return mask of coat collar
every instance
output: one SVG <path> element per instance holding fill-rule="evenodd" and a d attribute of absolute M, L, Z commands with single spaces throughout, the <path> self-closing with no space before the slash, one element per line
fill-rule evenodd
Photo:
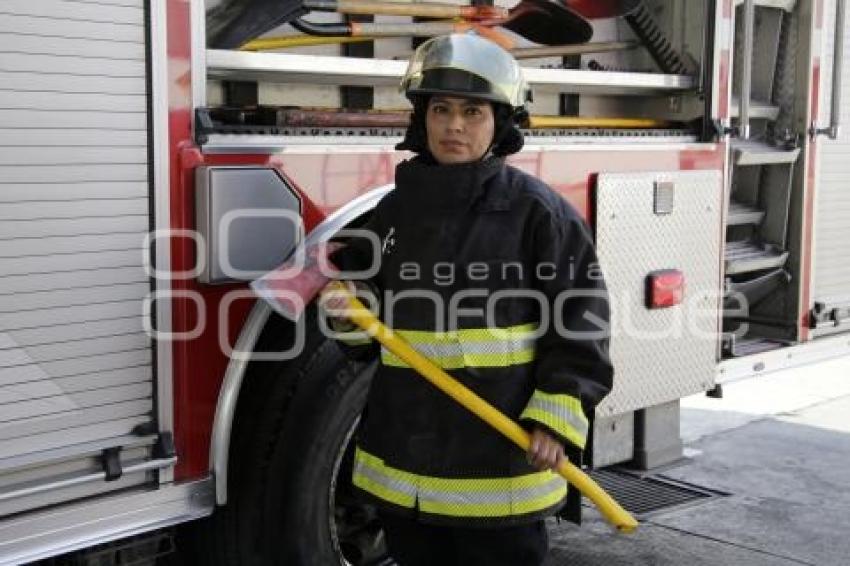
<path fill-rule="evenodd" d="M 506 181 L 504 157 L 491 157 L 479 162 L 445 165 L 438 164 L 426 157 L 416 157 L 399 164 L 396 169 L 395 185 L 410 201 L 412 206 L 433 207 L 444 209 L 465 209 L 477 204 L 484 210 L 506 210 L 510 208 L 511 192 L 512 187 Z"/>

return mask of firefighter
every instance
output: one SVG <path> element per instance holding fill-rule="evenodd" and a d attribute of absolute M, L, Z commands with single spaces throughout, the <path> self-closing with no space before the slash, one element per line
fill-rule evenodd
<path fill-rule="evenodd" d="M 427 40 L 414 53 L 401 85 L 414 108 L 404 141 L 396 147 L 416 154 L 396 167 L 395 189 L 380 201 L 366 227 L 378 240 L 356 238 L 331 258 L 343 272 L 377 267 L 377 274 L 365 282 L 377 298 L 381 318 L 398 334 L 461 382 L 531 431 L 533 441 L 527 455 L 423 379 L 388 351 L 356 343 L 364 338 L 354 333 L 339 335 L 348 354 L 359 358 L 372 353 L 380 358 L 358 434 L 352 480 L 360 495 L 377 507 L 391 555 L 402 565 L 538 565 L 544 560 L 549 544 L 543 519 L 565 506 L 567 483 L 552 470 L 565 456 L 577 461 L 587 439 L 589 414 L 613 384 L 606 329 L 609 314 L 607 295 L 588 228 L 576 211 L 543 182 L 506 164 L 505 157 L 522 149 L 523 137 L 516 125 L 530 96 L 517 62 L 506 50 L 475 34 L 457 34 Z M 328 313 L 343 304 L 326 291 L 322 298 Z M 332 326 L 339 331 L 352 330 L 342 317 L 331 317 Z"/>

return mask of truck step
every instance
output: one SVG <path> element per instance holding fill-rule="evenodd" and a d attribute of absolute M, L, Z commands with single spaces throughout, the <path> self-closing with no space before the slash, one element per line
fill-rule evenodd
<path fill-rule="evenodd" d="M 787 346 L 786 342 L 764 338 L 752 337 L 743 338 L 736 340 L 731 336 L 724 340 L 724 353 L 726 357 L 740 357 L 757 354 L 774 350 Z"/>
<path fill-rule="evenodd" d="M 732 144 L 734 155 L 734 164 L 740 166 L 782 164 L 789 164 L 795 162 L 799 154 L 799 148 L 789 150 L 776 147 L 763 142 L 751 141 L 734 141 Z"/>
<path fill-rule="evenodd" d="M 727 278 L 724 300 L 724 309 L 732 310 L 741 304 L 740 295 L 744 296 L 748 305 L 753 306 L 765 298 L 782 284 L 790 282 L 791 278 L 790 274 L 782 267 L 742 281 L 732 281 L 731 278 Z"/>
<path fill-rule="evenodd" d="M 737 225 L 760 224 L 765 214 L 765 211 L 732 199 L 729 206 L 729 212 L 727 218 L 727 226 Z"/>
<path fill-rule="evenodd" d="M 750 241 L 735 241 L 726 243 L 725 258 L 726 275 L 733 275 L 780 267 L 785 264 L 789 253 L 769 244 L 761 244 Z"/>

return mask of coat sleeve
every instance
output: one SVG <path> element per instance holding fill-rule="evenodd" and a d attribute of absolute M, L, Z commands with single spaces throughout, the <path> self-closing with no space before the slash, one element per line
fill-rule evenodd
<path fill-rule="evenodd" d="M 537 341 L 533 394 L 519 419 L 527 424 L 541 425 L 565 442 L 568 448 L 584 450 L 589 428 L 587 416 L 612 387 L 613 369 L 609 356 L 609 303 L 607 289 L 601 273 L 589 228 L 579 216 L 564 203 L 565 211 L 561 214 L 548 213 L 535 224 L 531 256 L 535 258 L 535 287 L 546 296 L 550 319 L 546 331 Z"/>

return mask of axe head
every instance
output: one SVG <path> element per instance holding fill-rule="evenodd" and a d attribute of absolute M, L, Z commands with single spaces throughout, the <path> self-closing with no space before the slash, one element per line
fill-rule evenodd
<path fill-rule="evenodd" d="M 337 242 L 322 242 L 308 246 L 299 246 L 291 256 L 280 266 L 251 283 L 251 287 L 258 296 L 269 304 L 276 312 L 293 321 L 297 321 L 310 303 L 317 295 L 339 272 L 329 259 L 329 255 L 343 246 Z"/>

